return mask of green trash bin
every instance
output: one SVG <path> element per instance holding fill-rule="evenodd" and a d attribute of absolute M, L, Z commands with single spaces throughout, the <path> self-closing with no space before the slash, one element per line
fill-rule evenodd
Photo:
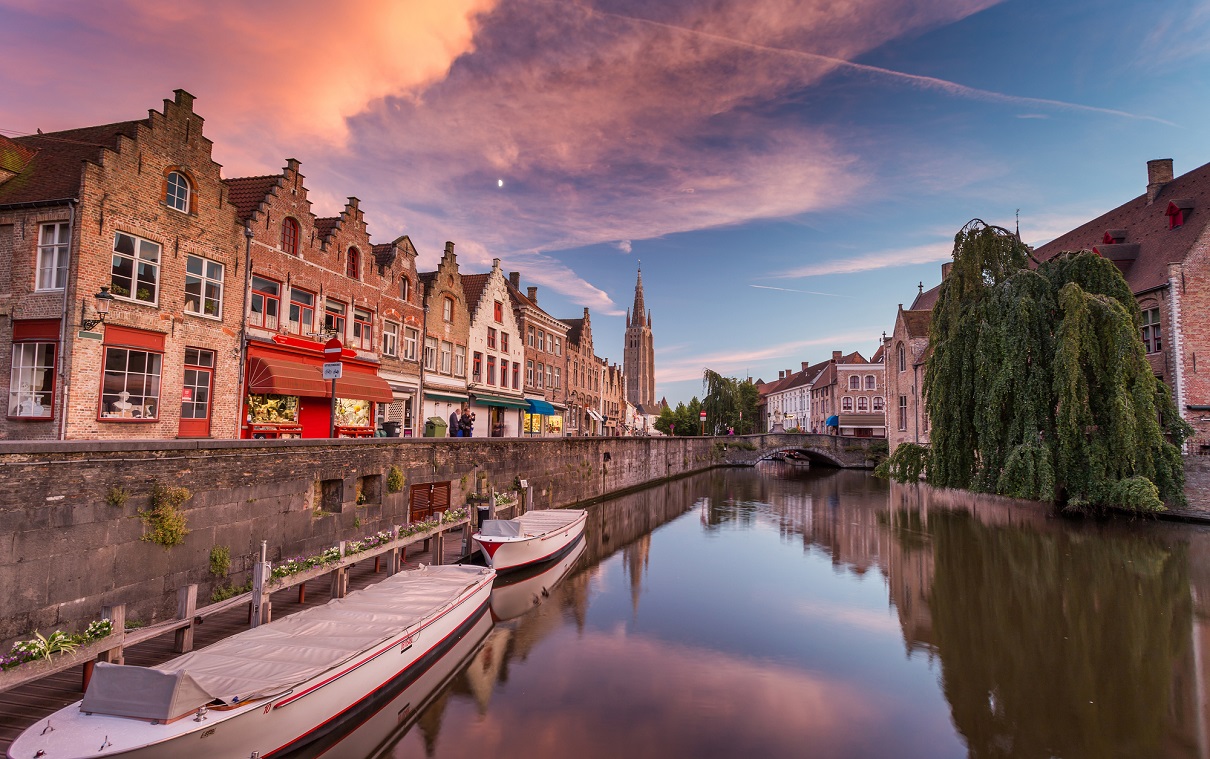
<path fill-rule="evenodd" d="M 424 431 L 424 437 L 445 437 L 447 434 L 447 424 L 445 420 L 439 417 L 429 417 L 426 421 Z"/>

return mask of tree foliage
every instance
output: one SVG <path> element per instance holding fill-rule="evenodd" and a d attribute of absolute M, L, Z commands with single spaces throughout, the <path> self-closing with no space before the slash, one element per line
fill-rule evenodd
<path fill-rule="evenodd" d="M 758 412 L 759 392 L 753 382 L 749 379 L 741 381 L 735 378 L 726 377 L 708 368 L 703 371 L 703 387 L 706 393 L 701 406 L 707 412 L 706 429 L 708 434 L 725 434 L 729 428 L 733 428 L 738 435 L 754 431 Z"/>
<path fill-rule="evenodd" d="M 1139 338 L 1141 314 L 1127 283 L 1114 263 L 1088 252 L 1065 254 L 1029 269 L 1030 251 L 1009 231 L 974 220 L 956 234 L 953 269 L 941 286 L 931 325 L 932 352 L 925 371 L 925 400 L 933 432 L 927 479 L 933 484 L 1064 503 L 1064 507 L 1085 512 L 1114 504 L 1142 510 L 1159 510 L 1164 502 L 1183 502 L 1183 475 L 1179 447 L 1192 430 L 1181 419 L 1166 389 L 1152 373 Z M 1153 483 L 1153 498 L 1137 477 Z"/>
<path fill-rule="evenodd" d="M 703 404 L 695 397 L 687 404 L 682 402 L 677 405 L 675 410 L 668 407 L 662 408 L 661 413 L 654 424 L 654 428 L 666 435 L 687 436 L 696 436 L 700 434 L 699 413 Z"/>

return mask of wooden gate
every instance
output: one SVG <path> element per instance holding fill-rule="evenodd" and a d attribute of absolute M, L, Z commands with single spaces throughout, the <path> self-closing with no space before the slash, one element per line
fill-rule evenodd
<path fill-rule="evenodd" d="M 409 521 L 423 521 L 429 519 L 433 513 L 447 511 L 450 506 L 450 481 L 412 485 L 410 490 L 409 511 Z"/>

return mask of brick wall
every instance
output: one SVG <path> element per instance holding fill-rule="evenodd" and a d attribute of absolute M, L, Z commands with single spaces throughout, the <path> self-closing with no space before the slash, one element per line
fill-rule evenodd
<path fill-rule="evenodd" d="M 1180 320 L 1179 329 L 1181 354 L 1180 358 L 1183 401 L 1182 413 L 1195 430 L 1192 447 L 1196 452 L 1203 445 L 1210 445 L 1210 410 L 1188 409 L 1188 406 L 1210 406 L 1210 227 L 1206 228 L 1181 265 L 1171 267 L 1170 274 L 1176 287 Z"/>
<path fill-rule="evenodd" d="M 140 443 L 16 442 L 0 447 L 0 598 L 6 609 L 0 620 L 0 640 L 61 627 L 71 628 L 98 617 L 102 604 L 127 603 L 129 616 L 148 622 L 174 613 L 177 587 L 200 583 L 200 598 L 207 599 L 219 580 L 208 573 L 209 551 L 218 544 L 230 548 L 235 582 L 243 582 L 261 540 L 268 540 L 271 560 L 315 553 L 341 540 L 361 537 L 406 521 L 407 487 L 426 482 L 451 482 L 451 503 L 461 506 L 479 480 L 498 490 L 509 489 L 517 476 L 534 485 L 536 508 L 563 506 L 713 466 L 721 457 L 712 438 L 651 438 L 494 440 L 473 438 L 432 440 L 250 441 L 161 441 Z M 152 482 L 188 487 L 194 494 L 185 507 L 190 531 L 183 545 L 168 549 L 139 540 L 143 530 L 137 511 L 146 507 Z M 402 493 L 385 493 L 385 478 L 392 464 L 399 467 L 407 479 Z M 132 497 L 121 507 L 106 502 L 112 488 L 123 488 Z M 367 504 L 356 504 L 358 486 L 368 497 Z M 341 492 L 324 505 L 323 492 Z"/>

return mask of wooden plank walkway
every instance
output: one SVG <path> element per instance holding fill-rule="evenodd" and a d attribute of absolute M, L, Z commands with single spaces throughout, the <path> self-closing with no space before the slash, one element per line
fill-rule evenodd
<path fill-rule="evenodd" d="M 82 665 L 0 693 L 0 755 L 4 754 L 19 734 L 40 719 L 81 698 Z M 249 628 L 249 605 L 245 603 L 209 618 L 195 628 L 195 647 L 200 648 Z M 298 603 L 298 587 L 289 587 L 272 593 L 273 618 L 280 618 L 307 607 L 321 605 L 329 600 L 328 579 L 309 581 L 304 603 Z M 166 634 L 125 648 L 126 664 L 148 666 L 166 661 L 179 655 L 173 652 L 174 635 Z M 359 589 L 386 578 L 386 560 L 378 562 L 380 571 L 375 573 L 376 560 L 370 556 L 349 570 L 349 590 Z M 422 564 L 433 564 L 431 552 L 410 548 L 403 566 L 406 570 Z M 456 562 L 462 556 L 462 542 L 457 539 L 446 539 L 442 564 Z"/>

